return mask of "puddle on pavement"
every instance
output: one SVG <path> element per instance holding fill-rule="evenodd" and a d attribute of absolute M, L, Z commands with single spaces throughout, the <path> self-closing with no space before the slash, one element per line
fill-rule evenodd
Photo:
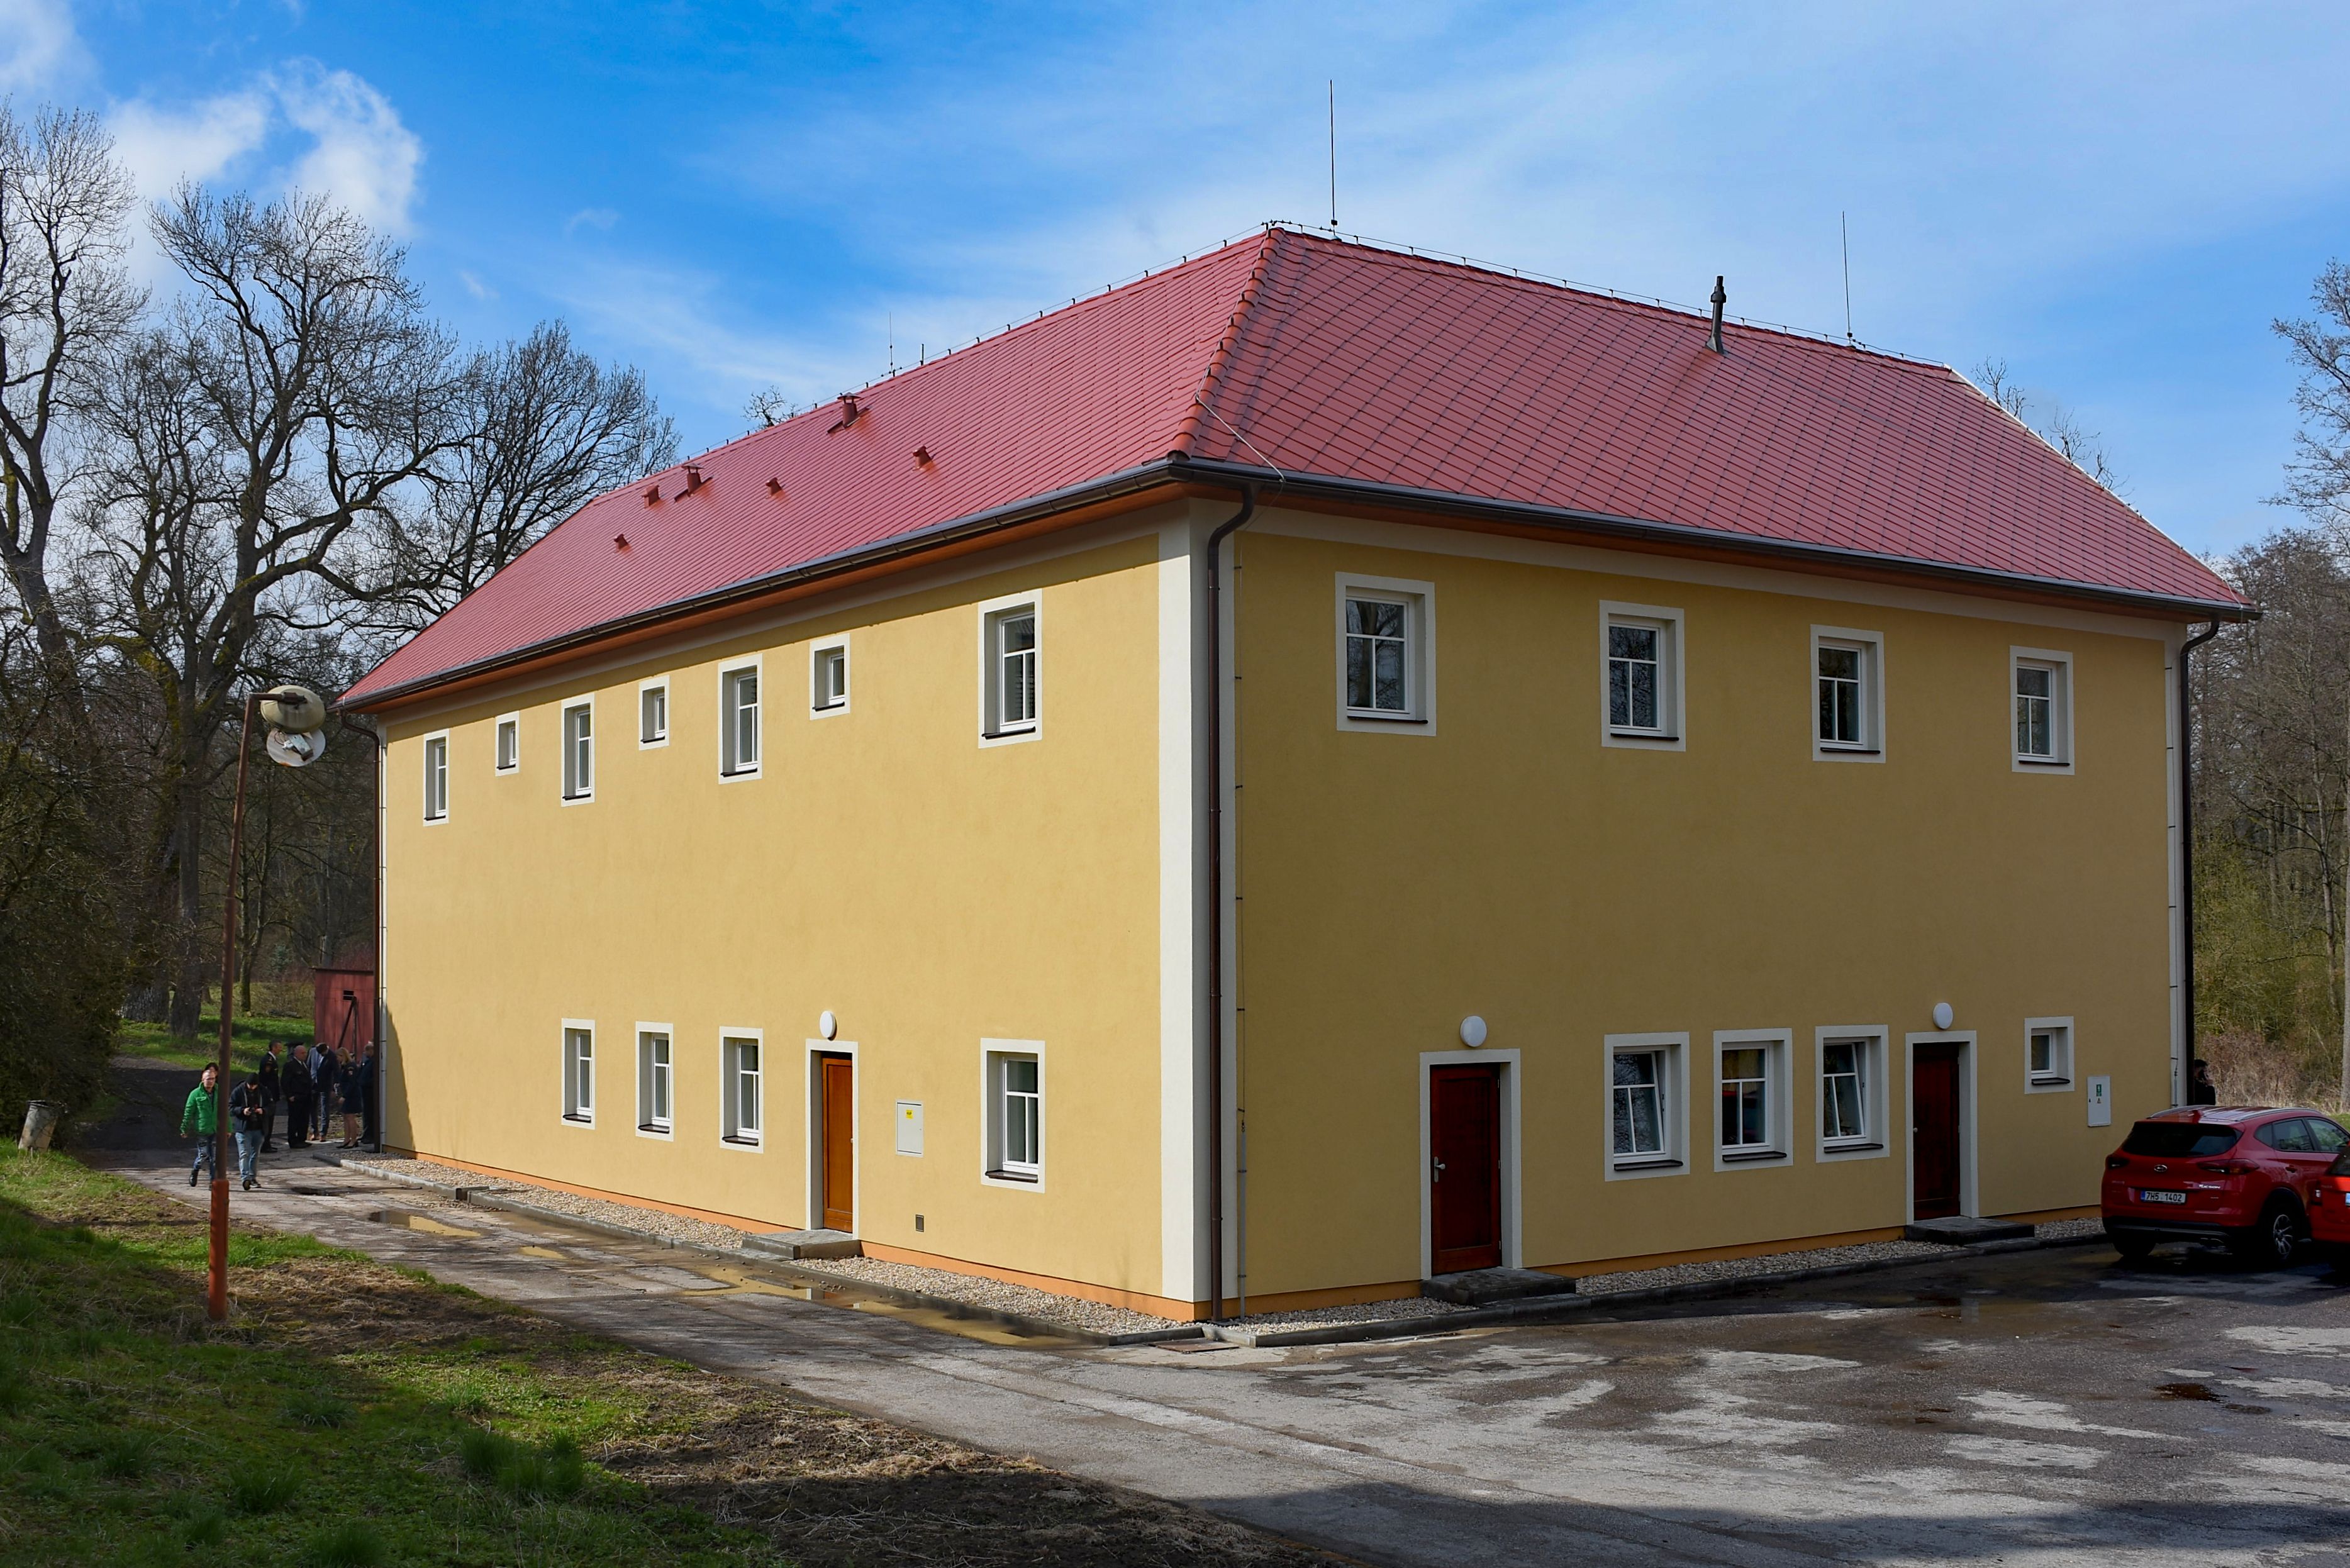
<path fill-rule="evenodd" d="M 397 1209 L 384 1209 L 371 1211 L 369 1216 L 371 1220 L 434 1235 L 468 1239 L 479 1239 L 484 1232 L 448 1224 L 415 1211 Z"/>

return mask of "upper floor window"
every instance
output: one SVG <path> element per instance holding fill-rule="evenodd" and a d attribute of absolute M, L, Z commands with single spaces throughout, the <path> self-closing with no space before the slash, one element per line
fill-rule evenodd
<path fill-rule="evenodd" d="M 1375 577 L 1340 576 L 1338 579 L 1338 713 L 1340 728 L 1369 730 L 1402 726 L 1416 733 L 1433 720 L 1433 589 L 1430 584 Z"/>
<path fill-rule="evenodd" d="M 724 671 L 721 677 L 722 735 L 722 774 L 729 777 L 757 773 L 761 765 L 760 670 L 754 666 Z"/>
<path fill-rule="evenodd" d="M 647 682 L 640 686 L 639 696 L 639 747 L 652 747 L 665 744 L 669 739 L 668 683 L 666 680 Z"/>
<path fill-rule="evenodd" d="M 1650 607 L 1609 604 L 1602 606 L 1603 737 L 1608 743 L 1679 749 L 1682 742 L 1681 611 Z"/>
<path fill-rule="evenodd" d="M 1881 640 L 1875 634 L 1827 628 L 1813 628 L 1814 756 L 1874 758 L 1882 754 Z"/>
<path fill-rule="evenodd" d="M 992 740 L 1032 734 L 1039 728 L 1041 708 L 1039 613 L 1036 602 L 1031 599 L 983 608 L 983 738 Z"/>
<path fill-rule="evenodd" d="M 423 817 L 428 823 L 445 820 L 448 813 L 448 736 L 443 733 L 428 737 L 424 742 Z"/>
<path fill-rule="evenodd" d="M 2018 768 L 2067 768 L 2072 763 L 2072 663 L 2070 654 L 2017 648 L 2011 656 L 2014 762 Z"/>
<path fill-rule="evenodd" d="M 566 801 L 582 801 L 592 798 L 594 781 L 594 732 L 592 701 L 584 701 L 564 707 L 562 713 L 562 730 L 564 740 L 563 797 Z"/>
<path fill-rule="evenodd" d="M 848 647 L 843 642 L 816 645 L 811 651 L 811 711 L 819 714 L 846 711 L 849 699 Z"/>
<path fill-rule="evenodd" d="M 519 751 L 519 714 L 507 714 L 495 721 L 494 768 L 497 773 L 513 773 L 518 769 Z"/>

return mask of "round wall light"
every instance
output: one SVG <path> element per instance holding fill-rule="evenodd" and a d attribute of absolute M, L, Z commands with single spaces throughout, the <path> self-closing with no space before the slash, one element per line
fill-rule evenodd
<path fill-rule="evenodd" d="M 1948 1030 L 1951 1025 L 1954 1015 L 1951 1005 L 1946 1002 L 1935 1003 L 1932 1012 L 1932 1018 L 1935 1027 L 1939 1030 Z"/>
<path fill-rule="evenodd" d="M 829 1042 L 836 1038 L 837 1031 L 837 1022 L 834 1013 L 828 1009 L 821 1012 L 819 1020 L 819 1031 L 822 1038 Z"/>
<path fill-rule="evenodd" d="M 1487 1024 L 1482 1016 L 1473 1014 L 1462 1019 L 1459 1031 L 1460 1038 L 1463 1044 L 1471 1049 L 1481 1048 L 1488 1037 Z"/>

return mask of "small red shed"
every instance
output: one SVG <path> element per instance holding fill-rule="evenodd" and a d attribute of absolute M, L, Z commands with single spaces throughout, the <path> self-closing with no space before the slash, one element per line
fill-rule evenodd
<path fill-rule="evenodd" d="M 338 1046 L 348 1054 L 372 1040 L 375 1016 L 375 979 L 371 956 L 363 952 L 344 957 L 336 966 L 314 970 L 314 1036 L 318 1044 Z"/>

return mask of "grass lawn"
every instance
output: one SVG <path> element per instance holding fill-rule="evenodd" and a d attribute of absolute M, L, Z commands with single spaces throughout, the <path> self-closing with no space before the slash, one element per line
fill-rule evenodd
<path fill-rule="evenodd" d="M 173 1038 L 163 1024 L 124 1022 L 117 1038 L 120 1052 L 198 1071 L 207 1063 L 217 1060 L 219 1019 L 216 1008 L 202 1015 L 198 1037 L 192 1044 Z M 258 1061 L 266 1045 L 274 1040 L 289 1048 L 295 1042 L 311 1040 L 313 1033 L 311 1018 L 239 1014 L 232 1019 L 232 1066 L 239 1071 Z"/>
<path fill-rule="evenodd" d="M 898 1563 L 1136 1565 L 1237 1563 L 1292 1568 L 1329 1561 L 1207 1517 L 892 1426 L 804 1404 L 775 1387 L 702 1372 L 303 1238 L 242 1230 L 232 1238 L 232 1320 L 213 1326 L 203 1314 L 203 1220 L 200 1211 L 59 1155 L 0 1149 L 0 1564 L 599 1564 Z"/>

